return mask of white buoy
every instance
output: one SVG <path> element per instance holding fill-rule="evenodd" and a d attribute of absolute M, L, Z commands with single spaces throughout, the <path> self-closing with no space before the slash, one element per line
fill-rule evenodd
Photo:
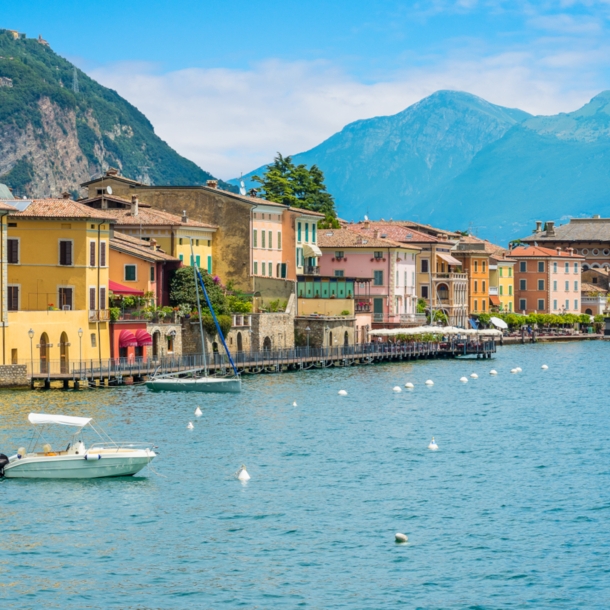
<path fill-rule="evenodd" d="M 438 446 L 436 442 L 434 437 L 432 437 L 432 439 L 428 447 L 429 450 L 438 450 Z"/>
<path fill-rule="evenodd" d="M 347 391 L 343 390 L 340 390 L 338 393 L 338 395 L 342 396 L 346 396 L 348 395 Z"/>
<path fill-rule="evenodd" d="M 414 388 L 414 384 L 410 382 L 408 382 L 405 384 L 405 388 L 409 389 L 413 389 Z"/>
<path fill-rule="evenodd" d="M 237 477 L 240 481 L 244 482 L 249 481 L 251 477 L 250 476 L 247 471 L 245 465 L 242 465 L 238 471 L 237 473 Z"/>
<path fill-rule="evenodd" d="M 202 412 L 200 408 L 198 406 L 194 412 L 195 416 L 199 417 L 202 416 Z"/>
<path fill-rule="evenodd" d="M 192 422 L 189 422 L 187 426 L 187 429 L 191 430 L 194 429 L 194 426 Z"/>
<path fill-rule="evenodd" d="M 542 371 L 543 370 L 547 370 L 549 368 L 548 365 L 545 364 L 541 366 Z"/>
<path fill-rule="evenodd" d="M 399 386 L 395 386 L 393 389 L 393 392 L 398 393 L 402 392 L 402 390 Z"/>
<path fill-rule="evenodd" d="M 473 372 L 470 376 L 471 378 L 476 379 L 478 378 L 478 374 L 474 373 Z"/>
<path fill-rule="evenodd" d="M 497 371 L 493 369 L 490 371 L 490 375 L 497 375 Z"/>
<path fill-rule="evenodd" d="M 510 370 L 510 374 L 511 373 L 515 374 L 519 372 L 518 371 L 516 368 L 514 368 Z"/>
<path fill-rule="evenodd" d="M 522 372 L 522 368 L 520 367 L 516 367 L 516 369 L 515 369 L 518 373 Z"/>
<path fill-rule="evenodd" d="M 395 536 L 395 541 L 398 543 L 405 543 L 408 541 L 408 537 L 405 534 L 401 533 L 396 533 Z"/>
<path fill-rule="evenodd" d="M 294 401 L 292 406 L 295 407 L 297 407 L 297 403 L 298 402 Z"/>
<path fill-rule="evenodd" d="M 425 383 L 425 385 L 429 386 L 433 386 L 434 384 L 435 383 L 431 380 L 427 380 Z"/>
<path fill-rule="evenodd" d="M 469 382 L 467 381 L 469 380 L 465 377 L 461 377 L 460 380 L 460 382 L 465 383 Z"/>

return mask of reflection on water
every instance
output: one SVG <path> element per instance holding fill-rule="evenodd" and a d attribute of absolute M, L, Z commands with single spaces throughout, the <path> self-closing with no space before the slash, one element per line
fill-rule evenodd
<path fill-rule="evenodd" d="M 246 607 L 379 608 L 383 607 L 604 608 L 610 606 L 607 560 L 610 515 L 607 376 L 600 373 L 592 384 L 590 371 L 605 371 L 608 345 L 600 342 L 574 344 L 504 347 L 493 361 L 432 361 L 246 378 L 242 395 L 150 394 L 142 387 L 74 392 L 0 392 L 0 453 L 12 453 L 31 438 L 30 411 L 94 417 L 116 440 L 148 441 L 159 446 L 159 458 L 137 478 L 81 481 L 1 481 L 2 531 L 0 538 L 0 608 L 169 608 Z M 253 480 L 243 485 L 233 475 L 244 462 Z M 413 381 L 416 389 L 393 394 L 392 387 Z M 394 545 L 395 531 L 408 533 L 409 544 Z M 440 446 L 436 453 L 426 449 L 433 435 Z M 480 377 L 461 385 L 459 378 L 474 372 Z M 524 368 L 519 376 L 508 373 L 514 365 Z M 199 419 L 192 414 L 198 405 L 204 413 Z M 339 389 L 348 389 L 348 397 L 336 396 Z M 422 383 L 430 377 L 436 384 L 429 388 Z M 187 421 L 195 421 L 195 430 L 186 430 Z"/>

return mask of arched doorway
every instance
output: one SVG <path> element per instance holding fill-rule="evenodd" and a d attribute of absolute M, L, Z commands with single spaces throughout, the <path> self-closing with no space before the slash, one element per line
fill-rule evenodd
<path fill-rule="evenodd" d="M 443 283 L 442 283 L 437 286 L 437 293 L 438 299 L 442 302 L 448 301 L 449 297 L 449 289 L 447 285 Z"/>
<path fill-rule="evenodd" d="M 329 347 L 332 348 L 333 346 L 333 335 L 332 331 L 329 331 Z"/>
<path fill-rule="evenodd" d="M 68 337 L 66 333 L 62 332 L 60 339 L 60 373 L 69 373 L 69 346 Z"/>
<path fill-rule="evenodd" d="M 48 357 L 48 345 L 49 341 L 47 333 L 42 333 L 39 343 L 40 357 L 40 373 L 47 373 L 48 371 L 49 358 Z"/>
<path fill-rule="evenodd" d="M 214 353 L 218 353 L 218 344 L 217 342 L 213 342 L 212 346 L 213 350 Z"/>
<path fill-rule="evenodd" d="M 152 349 L 153 355 L 153 359 L 157 359 L 159 356 L 160 333 L 159 331 L 155 331 L 152 338 L 153 340 L 153 351 Z"/>
<path fill-rule="evenodd" d="M 267 351 L 271 350 L 271 340 L 268 336 L 264 338 L 263 345 L 263 350 Z"/>
<path fill-rule="evenodd" d="M 585 311 L 585 314 L 592 315 L 593 313 L 591 309 L 589 308 L 588 307 Z"/>
<path fill-rule="evenodd" d="M 237 349 L 239 352 L 243 351 L 243 341 L 241 332 L 238 332 L 237 335 Z"/>
<path fill-rule="evenodd" d="M 344 336 L 344 346 L 348 346 L 349 344 L 349 336 L 348 331 L 345 331 Z"/>

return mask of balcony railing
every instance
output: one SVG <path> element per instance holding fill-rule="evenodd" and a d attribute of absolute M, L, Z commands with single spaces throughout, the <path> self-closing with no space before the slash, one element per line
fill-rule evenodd
<path fill-rule="evenodd" d="M 400 323 L 406 323 L 425 324 L 427 320 L 426 314 L 418 313 L 413 314 L 400 314 Z"/>
<path fill-rule="evenodd" d="M 106 321 L 110 320 L 110 312 L 106 308 L 102 310 L 89 310 L 89 321 L 92 322 L 102 321 Z"/>
<path fill-rule="evenodd" d="M 233 317 L 233 327 L 251 327 L 251 315 L 244 315 L 234 314 Z"/>
<path fill-rule="evenodd" d="M 320 275 L 320 267 L 318 266 L 305 265 L 303 269 L 304 269 L 304 275 Z"/>
<path fill-rule="evenodd" d="M 433 276 L 433 280 L 437 281 L 440 280 L 450 281 L 461 280 L 467 280 L 469 274 L 463 273 L 434 273 Z"/>
<path fill-rule="evenodd" d="M 498 296 L 499 291 L 497 286 L 489 286 L 489 295 L 492 296 Z"/>
<path fill-rule="evenodd" d="M 366 302 L 359 302 L 355 303 L 355 312 L 358 313 L 369 313 L 371 310 L 371 304 Z"/>

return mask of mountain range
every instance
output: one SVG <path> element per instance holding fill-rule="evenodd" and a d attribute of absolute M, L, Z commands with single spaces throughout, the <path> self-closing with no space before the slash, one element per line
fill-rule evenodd
<path fill-rule="evenodd" d="M 179 154 L 155 134 L 153 126 L 142 113 L 112 90 L 102 86 L 52 50 L 44 40 L 28 39 L 12 30 L 0 30 L 0 182 L 10 186 L 16 196 L 43 197 L 56 196 L 65 190 L 80 195 L 80 184 L 111 167 L 117 167 L 124 176 L 150 184 L 185 185 L 203 184 L 213 176 Z M 238 190 L 222 181 L 221 185 L 230 190 Z"/>
<path fill-rule="evenodd" d="M 610 91 L 602 92 L 577 111 L 550 116 L 533 116 L 523 111 L 495 105 L 465 92 L 439 91 L 395 115 L 356 121 L 311 150 L 293 156 L 294 163 L 315 164 L 325 173 L 328 190 L 334 195 L 339 216 L 355 221 L 367 214 L 370 218 L 409 219 L 453 230 L 466 230 L 499 243 L 528 235 L 536 220 L 556 220 L 595 214 L 610 216 Z M 264 171 L 264 165 L 243 177 L 254 187 L 249 178 Z"/>

